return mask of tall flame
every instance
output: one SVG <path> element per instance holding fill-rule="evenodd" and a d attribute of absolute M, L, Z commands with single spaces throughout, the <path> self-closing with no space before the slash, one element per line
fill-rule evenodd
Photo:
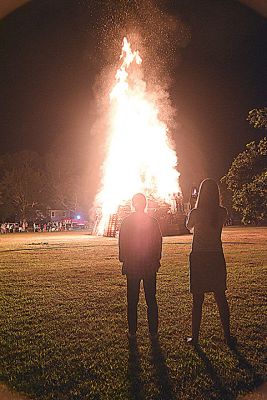
<path fill-rule="evenodd" d="M 102 233 L 110 215 L 118 210 L 118 206 L 131 199 L 135 193 L 142 192 L 155 198 L 165 200 L 168 204 L 172 195 L 181 192 L 178 180 L 180 175 L 176 169 L 177 161 L 176 153 L 171 147 L 168 137 L 168 130 L 166 125 L 159 117 L 159 112 L 156 102 L 148 92 L 146 84 L 142 79 L 142 72 L 141 67 L 142 59 L 138 51 L 132 51 L 129 42 L 124 37 L 121 56 L 121 64 L 115 76 L 116 82 L 110 94 L 111 114 L 111 126 L 108 151 L 107 157 L 103 167 L 103 173 L 102 189 L 97 197 L 97 201 L 102 209 L 102 219 L 98 228 L 98 233 Z"/>

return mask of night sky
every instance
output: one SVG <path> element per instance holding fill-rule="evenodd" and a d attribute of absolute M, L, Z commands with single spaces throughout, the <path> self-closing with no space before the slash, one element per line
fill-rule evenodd
<path fill-rule="evenodd" d="M 267 106 L 267 20 L 257 13 L 236 1 L 201 0 L 158 1 L 152 13 L 151 2 L 131 1 L 64 1 L 44 0 L 25 4 L 1 21 L 1 95 L 0 113 L 1 127 L 0 154 L 27 149 L 42 153 L 51 152 L 76 158 L 94 179 L 92 179 L 92 191 L 96 191 L 106 135 L 97 122 L 101 116 L 101 102 L 103 98 L 103 78 L 114 72 L 119 55 L 123 34 L 134 31 L 141 33 L 143 40 L 140 46 L 147 50 L 147 69 L 154 80 L 158 76 L 168 90 L 172 106 L 176 110 L 175 119 L 176 124 L 170 127 L 176 145 L 182 188 L 186 193 L 191 184 L 208 176 L 218 179 L 227 172 L 233 157 L 241 151 L 247 142 L 258 139 L 264 135 L 264 131 L 252 129 L 246 120 L 247 114 L 251 108 Z M 149 4 L 146 10 L 145 3 Z"/>

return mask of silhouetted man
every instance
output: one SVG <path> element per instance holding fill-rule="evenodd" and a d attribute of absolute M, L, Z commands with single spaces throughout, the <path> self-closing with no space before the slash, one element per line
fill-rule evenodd
<path fill-rule="evenodd" d="M 160 266 L 161 253 L 162 247 L 162 238 L 159 226 L 157 220 L 145 213 L 146 203 L 146 198 L 143 194 L 139 193 L 133 196 L 132 204 L 135 211 L 123 220 L 120 230 L 119 239 L 119 259 L 123 264 L 122 269 L 122 273 L 127 275 L 127 310 L 128 326 L 129 330 L 128 334 L 129 338 L 135 338 L 137 329 L 137 307 L 139 299 L 140 285 L 141 280 L 143 280 L 147 310 L 149 330 L 151 337 L 157 337 L 158 331 L 158 308 L 156 298 L 156 274 Z"/>

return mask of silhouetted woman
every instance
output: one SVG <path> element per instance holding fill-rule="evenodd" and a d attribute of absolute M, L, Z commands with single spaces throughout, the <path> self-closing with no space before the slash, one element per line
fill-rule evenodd
<path fill-rule="evenodd" d="M 222 228 L 227 216 L 227 210 L 220 205 L 219 189 L 217 183 L 211 179 L 206 179 L 201 183 L 195 208 L 191 210 L 187 222 L 187 227 L 189 230 L 193 229 L 193 236 L 192 251 L 190 255 L 190 291 L 193 296 L 192 319 L 192 337 L 187 338 L 187 342 L 196 345 L 198 342 L 202 313 L 202 307 L 204 299 L 204 294 L 208 292 L 213 292 L 218 307 L 225 338 L 228 345 L 233 345 L 236 339 L 230 335 L 230 321 L 229 308 L 225 293 L 226 287 L 226 266 L 222 247 L 221 236 Z"/>

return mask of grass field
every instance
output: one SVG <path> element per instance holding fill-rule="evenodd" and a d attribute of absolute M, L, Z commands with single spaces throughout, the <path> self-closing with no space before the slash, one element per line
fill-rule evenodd
<path fill-rule="evenodd" d="M 137 347 L 129 346 L 126 334 L 126 282 L 121 273 L 118 257 L 117 239 L 94 237 L 79 233 L 8 234 L 0 237 L 0 381 L 34 399 L 45 400 L 104 399 L 191 399 L 234 399 L 265 381 L 264 338 L 266 331 L 266 306 L 267 228 L 229 228 L 224 230 L 223 241 L 228 270 L 228 296 L 231 312 L 233 333 L 238 337 L 238 348 L 232 351 L 224 344 L 216 307 L 212 295 L 207 295 L 205 300 L 200 343 L 200 349 L 196 351 L 184 343 L 184 338 L 190 331 L 191 297 L 188 290 L 188 269 L 187 262 L 192 237 L 188 235 L 164 238 L 162 266 L 158 275 L 158 297 L 160 321 L 160 343 L 151 345 L 148 337 L 145 305 L 143 292 L 140 299 Z"/>

